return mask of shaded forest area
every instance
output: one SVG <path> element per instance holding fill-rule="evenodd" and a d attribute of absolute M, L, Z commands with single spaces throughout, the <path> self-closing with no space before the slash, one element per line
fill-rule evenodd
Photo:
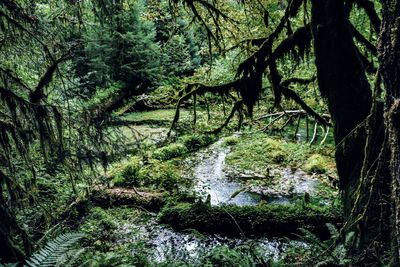
<path fill-rule="evenodd" d="M 400 3 L 388 0 L 97 0 L 50 0 L 46 1 L 1 0 L 0 8 L 0 266 L 400 266 Z"/>

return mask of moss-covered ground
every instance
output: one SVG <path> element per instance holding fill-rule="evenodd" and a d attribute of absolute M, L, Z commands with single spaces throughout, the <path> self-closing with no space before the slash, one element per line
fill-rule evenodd
<path fill-rule="evenodd" d="M 173 236 L 180 233 L 200 241 L 217 234 L 231 238 L 252 238 L 256 237 L 281 238 L 290 238 L 302 242 L 303 228 L 314 234 L 317 240 L 329 240 L 330 234 L 328 224 L 337 229 L 341 223 L 340 204 L 337 200 L 337 191 L 334 184 L 336 180 L 335 167 L 331 145 L 311 145 L 305 142 L 297 142 L 284 136 L 275 136 L 245 127 L 239 134 L 232 134 L 231 130 L 215 135 L 184 130 L 171 138 L 154 140 L 143 138 L 132 151 L 132 155 L 116 161 L 107 170 L 92 190 L 91 204 L 73 216 L 78 223 L 70 223 L 72 229 L 87 233 L 83 245 L 91 248 L 79 257 L 90 259 L 90 266 L 262 266 L 266 264 L 273 266 L 288 266 L 302 257 L 311 257 L 306 246 L 291 246 L 291 240 L 282 241 L 286 247 L 279 259 L 264 259 L 259 250 L 250 246 L 240 247 L 217 244 L 205 249 L 197 248 L 196 257 L 187 256 L 176 259 L 177 251 L 166 252 L 167 257 L 161 258 L 148 252 L 156 249 L 147 247 L 152 235 L 148 235 L 146 240 L 138 229 L 153 228 L 157 231 L 166 231 Z M 196 197 L 193 167 L 202 159 L 193 152 L 203 156 L 207 151 L 202 149 L 221 139 L 221 146 L 228 148 L 225 170 L 229 175 L 238 177 L 244 188 L 267 188 L 282 181 L 282 171 L 286 169 L 300 170 L 306 175 L 319 181 L 315 194 L 291 194 L 286 204 L 270 204 L 263 199 L 257 206 L 237 206 L 233 205 L 211 206 L 208 200 L 201 200 Z M 172 119 L 175 110 L 158 110 L 125 115 L 124 120 L 128 121 L 136 127 L 149 127 L 155 129 L 161 125 L 167 126 Z M 204 117 L 205 111 L 199 111 L 204 114 L 199 123 L 213 130 L 218 123 L 208 123 Z M 186 111 L 182 114 L 182 125 L 188 124 L 192 115 Z"/>

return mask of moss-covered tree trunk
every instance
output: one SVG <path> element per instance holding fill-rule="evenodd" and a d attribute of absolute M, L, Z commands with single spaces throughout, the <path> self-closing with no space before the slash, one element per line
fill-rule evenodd
<path fill-rule="evenodd" d="M 337 165 L 341 188 L 344 192 L 344 204 L 351 203 L 352 195 L 355 186 L 358 181 L 363 160 L 363 150 L 365 142 L 365 132 L 355 130 L 366 118 L 371 110 L 372 102 L 372 93 L 361 62 L 357 54 L 348 23 L 345 14 L 343 1 L 333 0 L 313 0 L 312 5 L 312 26 L 319 88 L 322 94 L 327 100 L 329 109 L 334 122 L 334 128 L 335 140 L 338 145 L 336 155 Z M 345 205 L 345 215 L 349 214 L 352 205 Z"/>
<path fill-rule="evenodd" d="M 400 266 L 399 254 L 400 256 L 400 42 L 400 5 L 399 1 L 387 0 L 382 0 L 383 7 L 382 12 L 383 17 L 380 41 L 379 47 L 380 53 L 379 59 L 381 66 L 381 72 L 386 92 L 385 97 L 385 123 L 388 140 L 387 146 L 390 151 L 390 176 L 392 184 L 392 206 L 393 210 L 392 223 L 393 236 L 392 241 L 392 266 Z"/>
<path fill-rule="evenodd" d="M 343 0 L 312 0 L 312 27 L 318 82 L 322 96 L 326 99 L 334 124 L 334 131 L 336 146 L 336 159 L 340 185 L 343 195 L 345 226 L 346 231 L 356 231 L 358 240 L 354 247 L 353 255 L 359 255 L 363 262 L 377 262 L 383 252 L 382 244 L 389 243 L 388 224 L 381 220 L 388 214 L 389 206 L 383 203 L 390 191 L 390 183 L 384 177 L 388 167 L 380 163 L 376 158 L 385 158 L 386 152 L 381 149 L 384 139 L 382 105 L 373 102 L 373 95 L 365 73 L 365 69 L 359 57 L 354 41 Z"/>

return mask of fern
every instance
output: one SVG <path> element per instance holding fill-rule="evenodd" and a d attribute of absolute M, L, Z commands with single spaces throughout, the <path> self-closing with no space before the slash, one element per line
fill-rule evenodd
<path fill-rule="evenodd" d="M 25 267 L 39 267 L 55 266 L 62 256 L 69 251 L 74 244 L 85 236 L 80 233 L 67 233 L 58 236 L 53 240 L 49 242 L 41 249 L 33 254 L 26 262 Z"/>

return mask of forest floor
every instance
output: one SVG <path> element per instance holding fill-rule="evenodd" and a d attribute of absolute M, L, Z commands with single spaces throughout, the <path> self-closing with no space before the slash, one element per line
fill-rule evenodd
<path fill-rule="evenodd" d="M 305 139 L 304 130 L 297 131 L 296 141 L 284 134 L 269 134 L 248 128 L 238 132 L 216 136 L 190 131 L 173 137 L 170 142 L 165 142 L 167 131 L 174 114 L 174 110 L 157 110 L 147 112 L 127 114 L 123 118 L 127 123 L 119 127 L 125 137 L 137 145 L 140 152 L 116 162 L 104 175 L 102 182 L 95 185 L 92 190 L 92 204 L 77 225 L 79 231 L 87 234 L 88 242 L 95 245 L 91 257 L 98 257 L 112 265 L 116 262 L 141 266 L 162 265 L 175 266 L 179 265 L 196 266 L 213 265 L 221 260 L 229 266 L 252 266 L 259 263 L 283 265 L 311 255 L 310 239 L 300 238 L 302 234 L 312 232 L 317 241 L 330 239 L 330 228 L 339 227 L 341 219 L 334 160 L 332 156 L 333 146 L 329 144 L 311 145 Z M 191 114 L 185 110 L 181 116 L 182 124 L 190 120 Z M 326 222 L 332 226 L 326 228 Z"/>

